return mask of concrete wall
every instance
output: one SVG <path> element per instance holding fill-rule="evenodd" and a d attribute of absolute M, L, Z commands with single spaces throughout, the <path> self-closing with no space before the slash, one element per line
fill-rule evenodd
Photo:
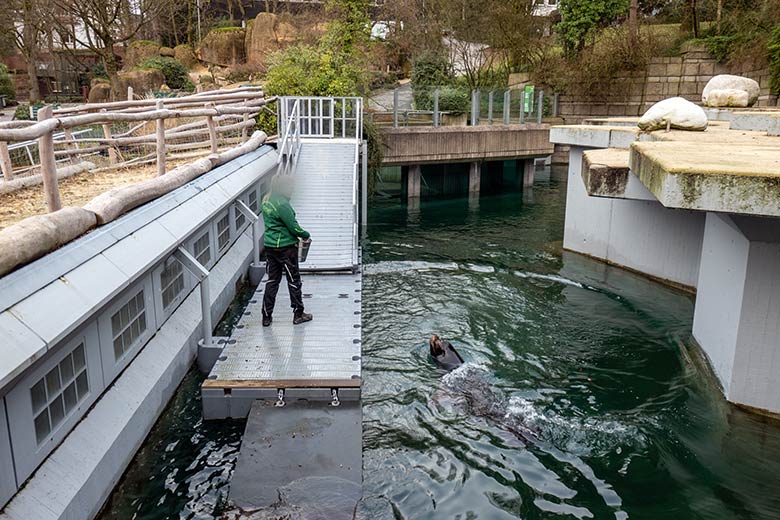
<path fill-rule="evenodd" d="M 603 260 L 607 262 L 641 272 L 664 281 L 689 288 L 695 288 L 698 280 L 698 271 L 705 216 L 700 213 L 669 210 L 656 201 L 636 200 L 625 200 L 591 197 L 587 193 L 581 176 L 583 147 L 571 146 L 565 222 L 564 248 Z"/>
<path fill-rule="evenodd" d="M 780 295 L 780 234 L 771 229 L 772 220 L 708 213 L 705 232 L 699 285 L 693 327 L 694 336 L 705 351 L 728 399 L 733 402 L 776 413 L 780 412 Z"/>
<path fill-rule="evenodd" d="M 600 92 L 601 98 L 584 91 L 579 94 L 568 94 L 559 96 L 559 114 L 565 118 L 581 116 L 640 116 L 654 103 L 670 97 L 680 96 L 695 102 L 701 102 L 701 94 L 707 82 L 716 74 L 735 74 L 749 77 L 759 82 L 761 90 L 758 106 L 776 106 L 778 97 L 770 95 L 769 84 L 769 70 L 765 65 L 750 63 L 742 63 L 733 67 L 719 63 L 702 48 L 693 48 L 679 57 L 661 57 L 653 58 L 645 70 L 616 78 L 608 92 Z"/>
<path fill-rule="evenodd" d="M 549 140 L 549 125 L 526 124 L 524 125 L 500 125 L 469 127 L 443 127 L 437 128 L 427 127 L 381 128 L 385 148 L 384 153 L 383 164 L 388 166 L 433 163 L 449 163 L 482 160 L 491 160 L 530 157 L 544 157 L 552 154 L 554 150 Z"/>

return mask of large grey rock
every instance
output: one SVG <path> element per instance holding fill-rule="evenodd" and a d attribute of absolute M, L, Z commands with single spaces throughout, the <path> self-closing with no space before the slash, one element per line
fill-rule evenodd
<path fill-rule="evenodd" d="M 738 90 L 745 91 L 748 96 L 747 106 L 751 106 L 756 103 L 760 94 L 760 87 L 757 81 L 748 78 L 739 76 L 722 74 L 713 77 L 706 85 L 702 93 L 702 102 L 707 106 L 715 107 L 718 106 L 733 106 L 731 105 L 720 105 L 710 104 L 716 100 L 710 101 L 711 94 L 716 91 L 731 90 Z M 716 97 L 718 101 L 723 99 L 723 95 L 719 93 Z M 743 105 L 734 105 L 738 107 Z"/>
<path fill-rule="evenodd" d="M 701 107 L 681 97 L 674 97 L 659 102 L 652 106 L 640 119 L 638 123 L 639 128 L 645 131 L 651 131 L 665 128 L 668 126 L 675 129 L 686 130 L 702 131 L 706 129 L 708 124 L 708 119 L 706 114 Z"/>

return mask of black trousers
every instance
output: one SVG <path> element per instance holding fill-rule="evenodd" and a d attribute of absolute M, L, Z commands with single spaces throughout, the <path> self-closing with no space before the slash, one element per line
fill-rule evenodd
<path fill-rule="evenodd" d="M 265 287 L 262 312 L 264 317 L 272 316 L 280 283 L 283 275 L 286 278 L 291 301 L 291 307 L 296 315 L 303 313 L 304 309 L 302 294 L 302 284 L 298 261 L 298 248 L 296 244 L 288 247 L 278 248 L 266 248 L 268 280 Z"/>

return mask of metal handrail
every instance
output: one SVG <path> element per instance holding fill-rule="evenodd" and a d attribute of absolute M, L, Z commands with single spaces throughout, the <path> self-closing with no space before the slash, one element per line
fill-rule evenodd
<path fill-rule="evenodd" d="M 302 144 L 302 139 L 354 139 L 353 188 L 352 196 L 353 214 L 353 262 L 357 265 L 359 238 L 359 190 L 358 177 L 360 169 L 360 153 L 363 137 L 363 97 L 313 97 L 291 96 L 278 98 L 278 132 L 282 137 L 278 144 L 279 162 L 279 174 L 284 175 L 293 173 L 299 150 Z M 354 123 L 354 131 L 347 128 Z"/>
<path fill-rule="evenodd" d="M 278 147 L 278 162 L 280 170 L 279 174 L 286 175 L 291 173 L 297 161 L 297 156 L 301 146 L 300 117 L 300 103 L 297 99 L 293 106 L 290 116 L 285 119 L 285 128 L 283 136 Z M 284 110 L 279 113 L 286 112 L 286 103 L 283 103 Z"/>

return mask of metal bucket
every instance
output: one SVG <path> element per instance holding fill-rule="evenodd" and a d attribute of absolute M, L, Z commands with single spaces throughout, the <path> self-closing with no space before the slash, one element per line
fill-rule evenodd
<path fill-rule="evenodd" d="M 305 262 L 308 256 L 312 240 L 310 239 L 299 239 L 298 250 L 298 254 L 300 264 L 301 263 Z"/>

